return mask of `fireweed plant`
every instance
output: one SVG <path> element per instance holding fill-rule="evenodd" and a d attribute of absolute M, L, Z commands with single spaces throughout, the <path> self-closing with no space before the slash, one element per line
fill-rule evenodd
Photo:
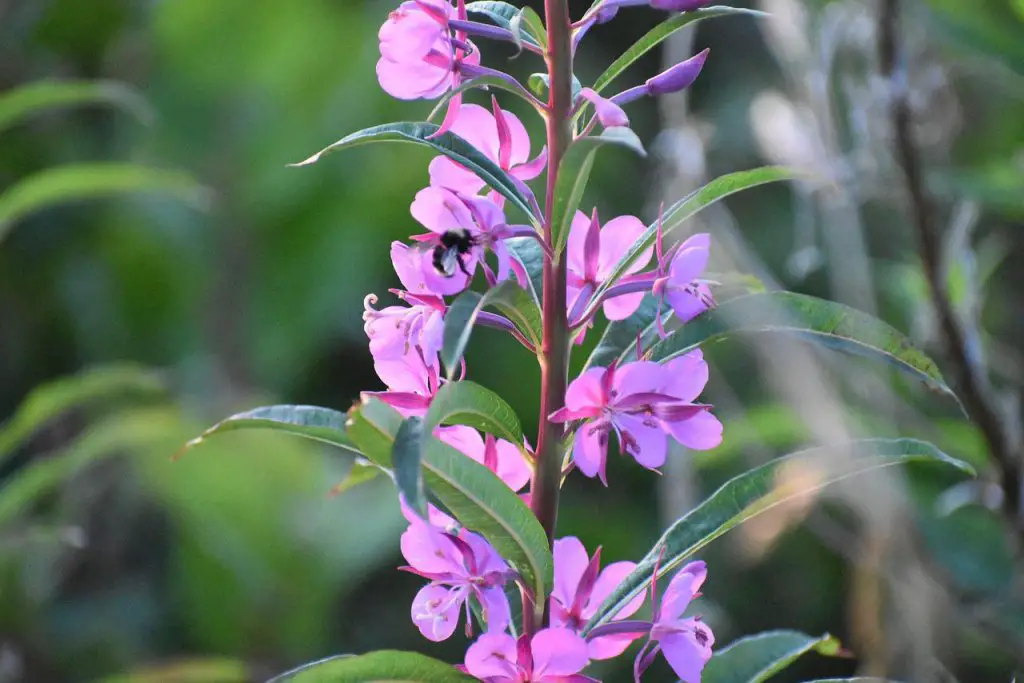
<path fill-rule="evenodd" d="M 399 539 L 406 570 L 425 580 L 411 601 L 410 618 L 426 640 L 443 642 L 460 629 L 471 641 L 462 663 L 453 666 L 413 653 L 385 652 L 329 659 L 283 675 L 281 680 L 354 681 L 388 680 L 580 683 L 597 680 L 585 672 L 594 661 L 630 656 L 636 681 L 660 657 L 685 683 L 698 683 L 706 667 L 726 672 L 744 657 L 749 671 L 776 670 L 809 649 L 834 655 L 836 642 L 783 630 L 742 640 L 716 654 L 713 629 L 690 609 L 708 575 L 708 567 L 691 556 L 714 537 L 795 492 L 774 484 L 786 466 L 815 455 L 811 450 L 744 473 L 676 522 L 641 562 L 605 561 L 600 550 L 555 532 L 561 484 L 569 476 L 582 476 L 609 487 L 608 459 L 617 453 L 656 473 L 665 463 L 673 442 L 696 451 L 721 444 L 724 428 L 712 406 L 700 399 L 710 374 L 698 343 L 745 326 L 758 331 L 775 326 L 885 359 L 910 375 L 944 389 L 935 366 L 893 328 L 849 308 L 790 293 L 760 293 L 717 304 L 705 272 L 712 244 L 707 234 L 675 234 L 701 208 L 740 189 L 795 177 L 783 168 L 764 168 L 723 177 L 662 211 L 651 226 L 633 216 L 604 217 L 580 204 L 597 151 L 608 144 L 644 152 L 629 124 L 628 104 L 687 88 L 697 79 L 709 55 L 707 49 L 632 88 L 610 95 L 610 85 L 630 64 L 677 30 L 704 18 L 757 12 L 710 6 L 704 0 L 601 0 L 573 22 L 566 0 L 546 0 L 544 16 L 495 1 L 408 0 L 392 11 L 380 28 L 377 76 L 382 89 L 400 100 L 437 100 L 430 122 L 384 124 L 346 137 L 298 165 L 313 163 L 330 151 L 376 142 L 405 142 L 428 147 L 438 154 L 428 166 L 429 184 L 416 194 L 409 209 L 418 233 L 389 247 L 401 289 L 391 290 L 398 303 L 380 308 L 375 295 L 366 296 L 364 320 L 375 370 L 386 389 L 368 392 L 347 414 L 310 406 L 272 406 L 233 416 L 207 431 L 267 427 L 327 442 L 360 454 L 341 491 L 384 474 L 394 480 L 408 527 Z M 539 432 L 533 441 L 526 436 L 511 405 L 473 381 L 462 355 L 475 324 L 504 330 L 537 358 L 541 380 Z M 613 20 L 619 11 L 644 4 L 669 15 L 587 87 L 573 76 L 573 58 L 591 27 Z M 923 441 L 868 440 L 849 447 L 846 464 L 820 475 L 818 485 L 873 468 L 927 458 L 964 468 Z M 546 65 L 524 84 L 481 59 L 490 41 L 504 41 Z M 523 122 L 499 104 L 498 94 L 523 100 L 543 122 L 546 139 L 532 141 Z M 578 375 L 569 377 L 570 354 L 598 325 L 605 327 L 599 344 Z M 487 106 L 463 102 L 470 90 L 489 90 Z"/>

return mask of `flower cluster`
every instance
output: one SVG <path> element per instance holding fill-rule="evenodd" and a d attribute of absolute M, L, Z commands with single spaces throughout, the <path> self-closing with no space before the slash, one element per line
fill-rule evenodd
<path fill-rule="evenodd" d="M 676 574 L 659 601 L 651 588 L 653 620 L 632 620 L 647 598 L 640 593 L 594 629 L 590 623 L 600 607 L 637 565 L 618 561 L 602 568 L 600 548 L 591 557 L 578 539 L 569 537 L 554 541 L 554 587 L 548 599 L 549 625 L 516 638 L 507 591 L 520 577 L 485 538 L 431 505 L 424 519 L 401 503 L 409 524 L 400 541 L 406 569 L 427 581 L 414 598 L 410 616 L 422 635 L 433 642 L 448 639 L 462 621 L 468 636 L 478 635 L 466 654 L 464 670 L 491 683 L 540 681 L 581 683 L 594 680 L 580 673 L 592 661 L 621 656 L 636 640 L 645 639 L 634 664 L 637 679 L 660 652 L 683 681 L 697 683 L 714 639 L 700 619 L 681 617 L 707 574 L 702 562 L 689 564 Z M 391 259 L 403 289 L 391 290 L 402 303 L 378 309 L 375 295 L 366 298 L 364 320 L 375 370 L 386 389 L 369 393 L 409 417 L 424 417 L 444 383 L 462 380 L 443 377 L 440 358 L 449 301 L 481 279 L 488 288 L 509 280 L 529 288 L 527 268 L 512 251 L 509 239 L 534 238 L 547 259 L 554 256 L 534 225 L 521 225 L 510 219 L 504 197 L 470 169 L 446 155 L 429 163 L 429 184 L 415 195 L 409 213 L 424 231 L 391 245 Z M 529 183 L 548 170 L 548 149 L 533 144 L 522 121 L 491 98 L 489 107 L 462 102 L 465 81 L 483 76 L 500 80 L 536 107 L 544 106 L 508 75 L 483 66 L 475 39 L 503 40 L 534 51 L 541 49 L 516 33 L 524 30 L 477 21 L 463 0 L 409 0 L 393 11 L 379 31 L 378 82 L 397 99 L 445 99 L 445 120 L 431 136 L 455 135 L 491 162 L 536 205 Z M 691 449 L 710 449 L 721 441 L 722 425 L 698 398 L 708 380 L 708 367 L 699 350 L 663 362 L 641 359 L 588 368 L 568 385 L 564 407 L 542 418 L 570 426 L 575 436 L 565 474 L 573 469 L 608 486 L 607 459 L 612 434 L 621 452 L 654 471 L 666 462 L 669 438 Z M 625 320 L 637 313 L 645 296 L 658 300 L 657 331 L 665 337 L 665 323 L 673 316 L 683 324 L 713 305 L 709 284 L 703 277 L 711 245 L 707 234 L 698 234 L 666 250 L 659 222 L 654 243 L 634 254 L 634 245 L 648 236 L 648 228 L 635 216 L 619 216 L 602 222 L 596 211 L 576 213 L 565 244 L 566 317 L 573 339 L 580 344 L 600 313 L 610 322 Z M 573 116 L 594 112 L 578 133 L 630 125 L 624 106 L 643 96 L 664 94 L 690 86 L 708 57 L 705 51 L 638 86 L 608 98 L 582 87 L 573 106 Z M 513 444 L 465 425 L 435 427 L 432 436 L 487 467 L 514 492 L 521 493 L 531 479 L 533 466 L 530 443 Z M 688 11 L 708 3 L 697 0 L 602 0 L 573 26 L 573 50 L 592 26 L 610 20 L 622 6 L 645 4 L 672 11 Z M 475 321 L 507 330 L 529 345 L 510 319 L 482 311 Z"/>

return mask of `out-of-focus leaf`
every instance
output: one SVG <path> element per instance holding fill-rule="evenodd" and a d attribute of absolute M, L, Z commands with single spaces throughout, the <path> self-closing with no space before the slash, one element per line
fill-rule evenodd
<path fill-rule="evenodd" d="M 808 449 L 773 461 L 734 477 L 703 502 L 673 524 L 636 567 L 601 605 L 585 628 L 585 633 L 603 623 L 649 585 L 656 567 L 662 572 L 668 572 L 715 539 L 741 523 L 787 500 L 808 495 L 830 484 L 870 471 L 916 461 L 939 463 L 973 475 L 970 466 L 941 452 L 933 444 L 913 439 L 868 439 L 846 444 Z M 835 452 L 833 457 L 823 457 Z"/>
<path fill-rule="evenodd" d="M 627 127 L 615 127 L 604 130 L 600 136 L 590 136 L 579 138 L 570 144 L 560 162 L 554 192 L 552 217 L 553 233 L 553 247 L 556 257 L 561 253 L 567 241 L 571 224 L 581 201 L 589 179 L 597 151 L 608 144 L 624 146 L 642 155 L 646 155 L 641 142 L 634 132 Z"/>
<path fill-rule="evenodd" d="M 969 11 L 965 11 L 965 5 L 957 0 L 928 0 L 927 4 L 932 11 L 933 26 L 939 29 L 939 33 L 972 50 L 997 59 L 1019 74 L 1024 76 L 1024 23 L 1006 0 L 978 0 L 970 5 Z"/>
<path fill-rule="evenodd" d="M 351 468 L 345 478 L 331 489 L 331 495 L 338 495 L 377 478 L 378 476 L 388 471 L 373 463 L 362 458 L 357 458 L 353 463 Z"/>
<path fill-rule="evenodd" d="M 186 444 L 186 448 L 191 448 L 199 445 L 211 436 L 227 432 L 245 429 L 267 429 L 300 436 L 330 444 L 355 453 L 360 452 L 346 433 L 346 415 L 338 411 L 315 406 L 295 405 L 277 405 L 262 407 L 236 414 L 217 423 Z"/>
<path fill-rule="evenodd" d="M 735 193 L 764 184 L 796 179 L 802 176 L 798 171 L 781 167 L 764 167 L 747 171 L 738 172 L 718 177 L 673 205 L 664 212 L 661 223 L 663 234 L 668 235 L 689 219 L 708 206 Z M 646 231 L 618 262 L 603 284 L 595 291 L 594 300 L 599 301 L 601 296 L 624 275 L 633 262 L 646 250 L 655 244 L 659 224 L 655 223 L 648 227 Z"/>
<path fill-rule="evenodd" d="M 427 504 L 421 467 L 424 436 L 424 420 L 418 417 L 409 417 L 402 422 L 395 436 L 391 458 L 394 471 L 395 482 L 407 505 L 424 519 L 427 517 Z"/>
<path fill-rule="evenodd" d="M 930 189 L 938 195 L 957 195 L 976 200 L 987 207 L 1014 218 L 1024 217 L 1024 164 L 1011 160 L 991 164 L 983 167 L 950 170 L 930 174 L 928 180 Z"/>
<path fill-rule="evenodd" d="M 513 203 L 518 208 L 534 220 L 539 220 L 530 206 L 530 200 L 520 189 L 521 185 L 516 183 L 503 169 L 468 142 L 449 131 L 439 136 L 433 137 L 439 130 L 439 125 L 423 122 L 397 122 L 372 127 L 348 135 L 306 159 L 293 165 L 298 166 L 313 164 L 329 153 L 372 143 L 392 143 L 399 142 L 416 144 L 427 147 L 449 158 L 472 171 L 482 180 Z"/>
<path fill-rule="evenodd" d="M 646 294 L 637 310 L 626 319 L 610 322 L 597 345 L 585 363 L 584 369 L 594 366 L 606 367 L 614 360 L 622 361 L 636 352 L 638 336 L 641 342 L 641 348 L 647 349 L 657 339 L 656 318 L 658 307 L 658 298 L 650 294 Z M 661 307 L 663 323 L 667 321 L 671 315 L 671 309 L 667 304 Z"/>
<path fill-rule="evenodd" d="M 207 207 L 211 194 L 187 174 L 179 171 L 156 169 L 127 163 L 97 162 L 77 164 L 47 169 L 25 178 L 5 190 L 0 196 L 0 241 L 2 241 L 14 224 L 32 213 L 67 202 L 95 199 L 127 193 L 156 193 L 170 195 L 199 208 Z"/>
<path fill-rule="evenodd" d="M 682 326 L 669 337 L 650 348 L 646 356 L 655 361 L 668 360 L 694 349 L 704 343 L 737 333 L 778 333 L 792 335 L 844 352 L 884 361 L 936 390 L 953 395 L 935 363 L 894 328 L 870 315 L 844 305 L 804 295 L 787 292 L 773 292 L 738 297 L 704 313 Z"/>
<path fill-rule="evenodd" d="M 175 661 L 170 663 L 143 667 L 128 673 L 102 679 L 95 683 L 251 683 L 255 680 L 250 669 L 244 662 L 230 659 L 210 658 Z"/>
<path fill-rule="evenodd" d="M 449 380 L 456 375 L 479 313 L 486 307 L 492 306 L 512 321 L 534 348 L 540 348 L 542 329 L 541 312 L 528 293 L 511 280 L 505 280 L 483 294 L 468 290 L 459 295 L 449 307 L 445 315 L 441 359 L 446 368 Z"/>
<path fill-rule="evenodd" d="M 476 679 L 460 672 L 453 666 L 417 653 L 397 651 L 378 651 L 362 655 L 333 657 L 305 665 L 276 677 L 267 683 L 473 683 Z"/>
<path fill-rule="evenodd" d="M 106 105 L 124 109 L 145 123 L 150 123 L 154 116 L 152 108 L 138 92 L 125 84 L 112 81 L 69 81 L 47 80 L 29 83 L 10 90 L 0 96 L 0 133 L 26 118 L 48 110 L 76 106 Z"/>
<path fill-rule="evenodd" d="M 457 450 L 430 436 L 424 440 L 422 459 L 425 483 L 447 509 L 466 527 L 483 535 L 519 573 L 525 585 L 536 595 L 546 595 L 552 580 L 552 558 L 543 529 L 529 508 L 490 470 Z M 373 460 L 386 450 L 385 461 L 374 460 L 381 466 L 390 466 L 391 449 L 402 421 L 397 411 L 375 399 L 368 399 L 350 411 L 350 434 L 360 448 Z"/>
<path fill-rule="evenodd" d="M 466 4 L 466 9 L 471 19 L 478 19 L 474 15 L 487 18 L 494 24 L 507 30 L 512 30 L 512 21 L 520 14 L 520 8 L 505 2 L 494 0 L 479 0 Z M 531 33 L 522 33 L 521 39 L 537 47 L 542 46 Z"/>
<path fill-rule="evenodd" d="M 433 398 L 425 419 L 428 431 L 439 425 L 452 424 L 467 425 L 511 442 L 518 446 L 522 444 L 524 436 L 518 416 L 507 402 L 491 390 L 470 381 L 460 381 L 446 383 L 438 391 Z"/>
<path fill-rule="evenodd" d="M 827 656 L 834 656 L 840 652 L 840 642 L 828 634 L 816 637 L 790 630 L 778 630 L 745 637 L 716 652 L 703 671 L 701 678 L 702 683 L 760 683 L 789 666 L 804 654 L 814 651 Z"/>
<path fill-rule="evenodd" d="M 41 385 L 32 391 L 9 420 L 0 426 L 0 461 L 36 431 L 58 416 L 68 411 L 121 397 L 148 400 L 166 397 L 166 388 L 156 372 L 134 364 L 118 364 L 93 368 L 71 377 L 62 378 Z"/>
<path fill-rule="evenodd" d="M 755 17 L 767 17 L 766 13 L 755 10 L 722 6 L 714 6 L 674 15 L 652 29 L 629 48 L 610 65 L 594 82 L 593 89 L 599 93 L 638 59 L 667 39 L 673 34 L 689 25 L 702 20 L 721 16 L 744 15 Z"/>

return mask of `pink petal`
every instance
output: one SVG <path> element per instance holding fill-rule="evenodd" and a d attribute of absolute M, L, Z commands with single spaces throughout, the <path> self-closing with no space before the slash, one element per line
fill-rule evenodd
<path fill-rule="evenodd" d="M 411 293 L 422 294 L 428 294 L 432 293 L 428 287 L 424 277 L 423 266 L 423 252 L 413 249 L 399 241 L 393 241 L 391 247 L 391 259 L 396 272 L 405 290 Z"/>
<path fill-rule="evenodd" d="M 476 174 L 457 163 L 446 157 L 440 156 L 433 159 L 428 166 L 430 185 L 438 187 L 442 187 L 468 194 L 477 194 L 486 184 Z M 470 105 L 463 105 L 464 108 Z"/>
<path fill-rule="evenodd" d="M 636 293 L 626 294 L 614 297 L 606 300 L 603 305 L 603 310 L 606 317 L 612 321 L 624 320 L 636 312 L 642 302 L 644 294 L 642 291 Z"/>
<path fill-rule="evenodd" d="M 678 620 L 702 586 L 707 576 L 707 567 L 703 561 L 695 561 L 684 566 L 672 579 L 661 598 L 658 623 L 668 623 Z"/>
<path fill-rule="evenodd" d="M 649 361 L 636 361 L 624 365 L 616 369 L 613 389 L 617 391 L 619 400 L 628 395 L 646 393 L 657 392 L 664 382 L 664 369 L 657 363 Z"/>
<path fill-rule="evenodd" d="M 382 25 L 378 33 L 380 51 L 382 56 L 393 62 L 406 63 L 421 61 L 434 45 L 444 28 L 422 11 L 406 11 L 399 9 Z"/>
<path fill-rule="evenodd" d="M 512 167 L 525 163 L 529 158 L 531 141 L 525 127 L 518 117 L 512 112 L 503 110 L 503 118 L 508 128 L 510 136 L 510 159 Z"/>
<path fill-rule="evenodd" d="M 678 319 L 683 323 L 688 322 L 708 309 L 708 305 L 699 297 L 694 294 L 688 289 L 668 288 L 666 291 L 666 299 Z"/>
<path fill-rule="evenodd" d="M 607 371 L 603 368 L 590 368 L 570 383 L 567 389 L 565 400 L 566 407 L 571 411 L 578 411 L 590 408 L 599 408 L 604 406 L 605 402 L 602 386 L 602 379 Z"/>
<path fill-rule="evenodd" d="M 434 431 L 434 436 L 443 442 L 455 448 L 477 462 L 483 462 L 484 441 L 479 432 L 474 428 L 462 425 L 438 427 Z"/>
<path fill-rule="evenodd" d="M 399 99 L 410 100 L 425 97 L 430 98 L 435 97 L 447 90 L 449 70 L 424 63 L 410 64 L 394 62 L 383 57 L 377 62 L 376 71 L 380 85 L 388 94 Z"/>
<path fill-rule="evenodd" d="M 535 159 L 526 161 L 520 165 L 514 166 L 511 170 L 512 175 L 521 180 L 531 180 L 537 177 L 546 170 L 548 157 L 547 152 L 547 148 L 543 147 L 541 151 Z"/>
<path fill-rule="evenodd" d="M 634 458 L 639 464 L 648 469 L 656 469 L 664 465 L 667 455 L 667 436 L 660 426 L 655 426 L 647 423 L 648 418 L 644 416 L 628 415 L 620 415 L 615 418 L 616 424 L 634 440 L 634 447 L 627 449 L 625 444 L 622 444 L 624 453 Z"/>
<path fill-rule="evenodd" d="M 461 566 L 460 556 L 453 543 L 438 529 L 418 518 L 403 533 L 400 540 L 400 546 L 403 557 L 414 570 L 430 574 L 441 574 L 450 573 Z"/>
<path fill-rule="evenodd" d="M 607 432 L 594 428 L 599 425 L 601 421 L 590 421 L 582 425 L 576 433 L 573 451 L 573 459 L 577 468 L 583 475 L 592 478 L 596 476 L 601 476 L 603 481 L 608 442 Z"/>
<path fill-rule="evenodd" d="M 486 631 L 504 632 L 511 621 L 511 613 L 508 599 L 501 586 L 490 587 L 480 591 L 484 617 L 486 624 Z"/>
<path fill-rule="evenodd" d="M 417 193 L 410 207 L 411 214 L 422 225 L 436 234 L 442 234 L 447 231 L 455 229 L 469 230 L 475 227 L 472 214 L 464 202 L 451 191 L 440 187 L 427 187 Z"/>
<path fill-rule="evenodd" d="M 567 676 L 577 673 L 588 665 L 587 647 L 586 642 L 578 635 L 569 629 L 559 628 L 547 628 L 536 632 L 531 641 L 531 647 L 534 664 L 534 680 L 543 680 L 548 677 Z"/>
<path fill-rule="evenodd" d="M 497 450 L 498 462 L 496 474 L 514 491 L 519 491 L 529 482 L 532 476 L 532 470 L 520 450 L 515 445 L 508 441 L 499 439 L 496 444 Z"/>
<path fill-rule="evenodd" d="M 684 287 L 702 275 L 707 266 L 709 258 L 710 236 L 706 233 L 700 233 L 692 236 L 685 241 L 674 256 L 669 268 L 670 283 L 675 286 Z"/>
<path fill-rule="evenodd" d="M 515 664 L 518 655 L 516 641 L 512 636 L 501 632 L 489 632 L 483 634 L 468 648 L 465 658 L 465 665 L 468 672 L 473 676 L 482 680 L 496 679 L 500 681 L 518 681 L 518 674 Z"/>
<path fill-rule="evenodd" d="M 374 368 L 378 376 L 390 391 L 414 393 L 421 396 L 429 396 L 430 394 L 427 383 L 428 379 L 428 369 L 415 353 L 409 353 L 401 358 L 392 360 L 379 360 L 374 363 Z"/>
<path fill-rule="evenodd" d="M 637 566 L 635 562 L 625 561 L 610 564 L 603 569 L 594 585 L 589 601 L 581 616 L 585 619 L 589 619 L 600 605 L 622 582 Z M 614 615 L 613 619 L 623 619 L 629 617 L 639 610 L 645 599 L 645 593 L 641 593 L 622 608 Z"/>
<path fill-rule="evenodd" d="M 589 557 L 582 543 L 575 537 L 569 536 L 555 541 L 553 547 L 554 571 L 554 586 L 551 596 L 557 600 L 565 607 L 570 607 L 574 602 L 579 582 L 590 561 Z"/>
<path fill-rule="evenodd" d="M 692 402 L 700 395 L 708 381 L 709 375 L 709 369 L 700 350 L 698 349 L 670 361 L 664 365 L 664 376 L 666 380 L 662 388 L 663 392 L 677 398 L 681 401 Z"/>
<path fill-rule="evenodd" d="M 449 589 L 443 586 L 430 584 L 422 588 L 414 598 L 411 609 L 412 620 L 425 638 L 434 642 L 439 642 L 445 640 L 451 636 L 457 626 L 464 597 L 457 589 Z"/>
<path fill-rule="evenodd" d="M 598 278 L 602 281 L 608 277 L 617 264 L 635 244 L 646 230 L 644 223 L 635 216 L 625 215 L 613 219 L 604 224 L 601 234 L 601 246 L 598 271 Z M 626 274 L 633 274 L 643 269 L 649 263 L 653 250 L 649 248 L 643 251 L 626 271 Z"/>
<path fill-rule="evenodd" d="M 602 636 L 588 641 L 588 656 L 593 660 L 603 660 L 615 658 L 620 655 L 636 640 L 642 637 L 642 634 L 618 634 L 616 635 Z"/>
<path fill-rule="evenodd" d="M 723 435 L 723 425 L 709 410 L 705 410 L 684 421 L 667 423 L 666 427 L 671 435 L 681 444 L 693 450 L 711 450 L 721 444 Z"/>
<path fill-rule="evenodd" d="M 584 255 L 586 238 L 590 223 L 590 218 L 581 211 L 577 211 L 571 225 L 566 247 L 567 263 L 568 269 L 576 274 L 582 279 L 585 271 L 585 260 Z"/>
<path fill-rule="evenodd" d="M 700 683 L 702 670 L 712 654 L 711 647 L 713 640 L 710 629 L 696 621 L 694 628 L 701 628 L 708 640 L 705 646 L 699 643 L 693 631 L 674 632 L 659 639 L 662 652 L 675 673 L 683 683 Z"/>

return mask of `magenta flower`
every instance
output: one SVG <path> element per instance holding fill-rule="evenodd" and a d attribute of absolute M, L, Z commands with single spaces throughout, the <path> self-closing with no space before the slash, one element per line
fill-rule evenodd
<path fill-rule="evenodd" d="M 667 433 L 690 448 L 709 448 L 721 441 L 721 426 L 717 419 L 698 418 L 699 414 L 708 412 L 709 406 L 692 403 L 707 381 L 707 367 L 698 351 L 676 359 L 664 365 L 648 361 L 638 361 L 618 367 L 614 364 L 608 368 L 590 368 L 568 386 L 564 408 L 549 416 L 555 422 L 583 420 L 576 432 L 573 448 L 573 459 L 576 466 L 586 477 L 598 476 L 607 487 L 606 462 L 610 434 L 615 433 L 622 452 L 631 456 L 641 465 L 652 470 L 664 465 L 667 453 Z"/>
<path fill-rule="evenodd" d="M 468 648 L 465 659 L 465 668 L 468 673 L 486 683 L 598 683 L 593 679 L 579 673 L 588 663 L 586 641 L 571 630 L 560 628 L 547 628 L 538 631 L 531 639 L 524 635 L 518 641 L 508 634 L 491 631 L 482 635 Z"/>
<path fill-rule="evenodd" d="M 411 306 L 390 306 L 379 310 L 372 308 L 378 299 L 372 294 L 364 298 L 364 330 L 368 337 L 370 352 L 375 360 L 397 360 L 408 354 L 413 347 L 420 347 L 425 358 L 434 358 L 441 349 L 443 334 L 443 316 L 445 309 L 443 301 L 432 297 L 410 297 L 416 300 L 430 303 L 417 303 Z"/>
<path fill-rule="evenodd" d="M 661 253 L 660 237 L 658 243 L 660 277 L 654 281 L 653 293 L 667 301 L 681 322 L 687 322 L 714 305 L 714 300 L 707 282 L 699 278 L 706 268 L 709 259 L 710 237 L 707 233 L 698 233 L 690 237 L 677 248 L 668 266 L 663 265 L 666 259 Z"/>
<path fill-rule="evenodd" d="M 410 0 L 393 11 L 378 33 L 381 57 L 376 68 L 378 79 L 383 89 L 398 99 L 436 98 L 460 83 L 459 67 L 463 62 L 473 65 L 479 64 L 479 53 L 472 44 L 457 36 L 454 40 L 448 23 L 454 16 L 454 9 L 447 0 Z"/>
<path fill-rule="evenodd" d="M 599 606 L 635 567 L 637 563 L 626 561 L 612 563 L 600 571 L 600 548 L 590 560 L 582 543 L 575 536 L 555 540 L 553 551 L 554 563 L 554 583 L 550 603 L 551 625 L 557 627 L 565 627 L 577 633 L 583 628 Z M 589 658 L 593 660 L 609 659 L 619 655 L 643 633 L 637 632 L 596 637 L 587 642 Z M 621 620 L 633 615 L 643 604 L 644 598 L 642 594 L 625 606 L 614 616 L 612 620 Z"/>
<path fill-rule="evenodd" d="M 687 565 L 673 578 L 656 609 L 648 643 L 637 656 L 635 671 L 637 681 L 659 651 L 663 654 L 676 675 L 685 683 L 700 683 L 702 669 L 713 654 L 711 648 L 714 643 L 714 636 L 710 628 L 697 617 L 686 618 L 682 616 L 692 600 L 699 595 L 699 590 L 707 575 L 705 562 L 697 561 Z M 650 648 L 651 643 L 658 643 Z"/>
<path fill-rule="evenodd" d="M 602 228 L 596 214 L 589 218 L 581 212 L 577 212 L 572 223 L 567 244 L 567 298 L 570 311 L 581 312 L 598 286 L 602 284 L 616 265 L 645 231 L 645 225 L 635 216 L 620 216 L 609 221 Z M 606 317 L 611 320 L 621 320 L 630 316 L 640 306 L 643 296 L 643 291 L 613 297 L 605 300 L 602 306 Z M 642 252 L 626 272 L 627 276 L 643 269 L 650 259 L 652 251 L 648 249 Z"/>
<path fill-rule="evenodd" d="M 629 121 L 628 117 L 622 108 L 617 104 L 611 100 L 603 97 L 591 88 L 584 88 L 579 92 L 579 97 L 590 102 L 594 105 L 596 115 L 598 120 L 604 128 L 619 127 L 629 127 Z"/>
<path fill-rule="evenodd" d="M 489 434 L 482 438 L 477 430 L 470 427 L 458 425 L 437 428 L 434 433 L 437 438 L 460 451 L 477 462 L 485 465 L 514 491 L 519 492 L 531 479 L 532 471 L 518 448 L 512 443 Z"/>
<path fill-rule="evenodd" d="M 449 130 L 468 142 L 512 176 L 523 181 L 534 179 L 544 170 L 547 160 L 546 150 L 542 150 L 536 159 L 530 160 L 530 139 L 521 121 L 513 113 L 501 110 L 492 97 L 493 113 L 476 104 L 466 104 L 461 107 Z M 440 156 L 431 161 L 429 168 L 431 185 L 445 188 L 469 195 L 478 194 L 486 185 L 476 174 L 446 157 Z M 488 196 L 499 205 L 503 206 L 504 198 L 495 191 Z"/>
<path fill-rule="evenodd" d="M 405 354 L 397 358 L 385 359 L 375 359 L 374 368 L 378 376 L 388 389 L 383 392 L 363 392 L 364 395 L 376 397 L 395 408 L 406 417 L 424 415 L 429 407 L 434 395 L 440 387 L 441 383 L 438 359 L 436 353 L 427 359 L 419 347 L 413 347 Z"/>
<path fill-rule="evenodd" d="M 510 607 L 502 587 L 513 575 L 507 564 L 484 538 L 465 529 L 457 531 L 444 530 L 418 517 L 412 513 L 406 513 L 411 524 L 401 537 L 400 545 L 403 556 L 410 565 L 402 569 L 431 580 L 415 596 L 411 609 L 412 620 L 427 640 L 439 642 L 451 636 L 458 624 L 460 611 L 465 610 L 467 633 L 471 632 L 470 596 L 475 597 L 481 606 L 488 631 L 504 631 L 510 620 Z"/>

